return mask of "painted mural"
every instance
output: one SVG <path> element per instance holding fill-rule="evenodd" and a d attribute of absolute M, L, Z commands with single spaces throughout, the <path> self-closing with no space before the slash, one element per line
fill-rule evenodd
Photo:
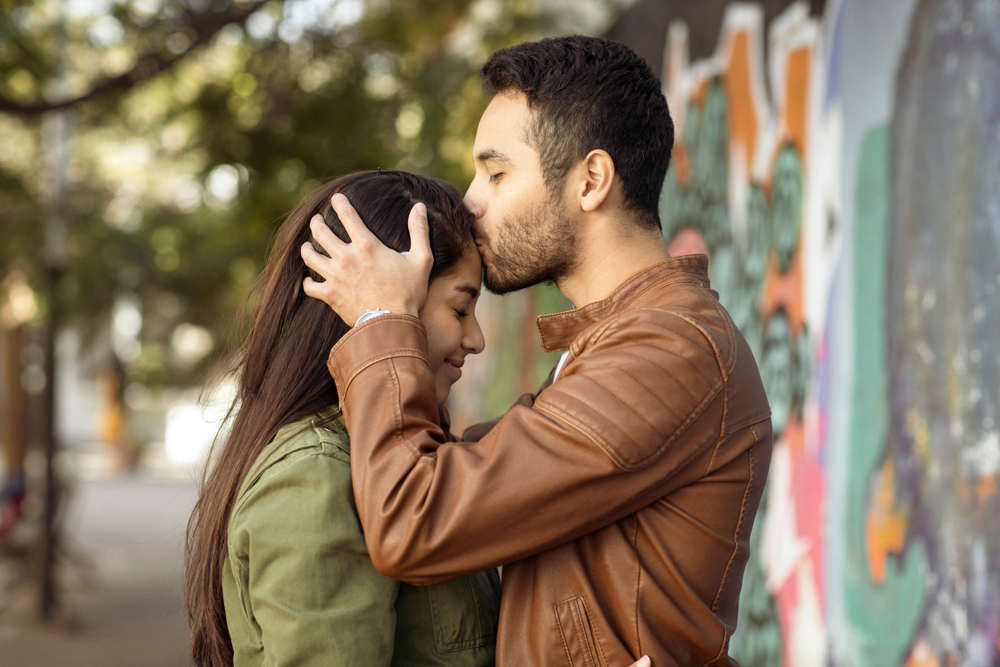
<path fill-rule="evenodd" d="M 997 486 L 1000 469 L 1000 83 L 1000 3 L 989 0 L 923 0 L 914 14 L 909 43 L 900 67 L 891 131 L 888 228 L 884 301 L 889 417 L 883 453 L 871 483 L 881 503 L 869 509 L 871 520 L 897 521 L 906 537 L 887 551 L 907 557 L 906 548 L 918 549 L 927 575 L 924 585 L 925 604 L 917 629 L 912 665 L 995 665 L 1000 659 L 1000 496 Z"/>
<path fill-rule="evenodd" d="M 836 99 L 822 95 L 831 72 L 823 67 L 826 41 L 820 25 L 804 4 L 792 5 L 771 24 L 766 48 L 763 9 L 750 4 L 733 4 L 726 11 L 716 52 L 710 59 L 689 63 L 687 26 L 677 21 L 669 27 L 664 64 L 664 88 L 678 127 L 673 169 L 667 176 L 661 200 L 663 228 L 673 254 L 704 252 L 710 255 L 711 281 L 758 360 L 771 405 L 776 444 L 765 498 L 752 533 L 752 555 L 746 571 L 738 628 L 729 652 L 745 666 L 825 664 L 826 648 L 823 597 L 824 428 L 818 380 L 822 375 L 823 309 L 807 308 L 806 263 L 810 263 L 810 276 L 821 277 L 824 269 L 814 256 L 829 257 L 829 251 L 810 244 L 834 242 L 825 232 L 836 202 L 806 205 L 810 182 L 832 177 L 831 164 L 811 166 L 817 147 L 836 134 Z"/>
<path fill-rule="evenodd" d="M 686 25 L 675 21 L 667 31 L 663 68 L 664 87 L 678 126 L 678 142 L 660 203 L 665 235 L 674 253 L 707 252 L 714 286 L 757 356 L 774 414 L 775 450 L 765 498 L 754 526 L 737 630 L 729 651 L 742 665 L 785 667 L 838 665 L 891 667 L 1000 665 L 1000 236 L 1000 4 L 994 0 L 922 0 L 917 4 L 897 72 L 892 119 L 865 132 L 858 150 L 852 220 L 841 224 L 842 84 L 840 77 L 843 2 L 830 3 L 821 19 L 810 15 L 805 3 L 793 4 L 765 27 L 763 9 L 752 3 L 728 4 L 714 56 L 690 62 Z M 833 370 L 838 364 L 850 367 L 843 437 L 830 439 Z M 833 329 L 849 334 L 851 356 L 837 359 L 830 354 Z M 830 315 L 838 295 L 849 300 L 848 321 L 831 327 Z M 830 487 L 830 460 L 843 461 L 845 484 Z M 835 577 L 826 568 L 833 561 L 841 564 Z M 831 505 L 843 521 L 829 522 Z"/>
<path fill-rule="evenodd" d="M 986 667 L 1000 664 L 1000 0 L 837 0 L 823 3 L 736 2 L 725 4 L 714 52 L 698 59 L 688 56 L 697 38 L 681 20 L 669 24 L 665 34 L 661 78 L 678 129 L 673 161 L 660 202 L 663 231 L 673 253 L 709 253 L 712 282 L 758 359 L 771 403 L 776 440 L 764 501 L 754 523 L 737 628 L 729 652 L 744 667 Z M 520 393 L 536 389 L 558 359 L 540 350 L 534 316 L 569 307 L 554 288 L 541 286 L 504 298 L 485 295 L 478 312 L 491 349 L 473 361 L 451 406 L 457 427 L 503 412 Z M 906 29 L 879 79 L 856 69 L 843 81 L 845 52 L 874 7 Z M 874 85 L 893 103 L 874 125 L 848 126 L 846 94 L 855 110 Z"/>

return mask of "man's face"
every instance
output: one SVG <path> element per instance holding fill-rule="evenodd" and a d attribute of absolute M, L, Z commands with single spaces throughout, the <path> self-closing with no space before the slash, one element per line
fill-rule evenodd
<path fill-rule="evenodd" d="M 465 199 L 476 216 L 477 245 L 483 258 L 485 287 L 494 293 L 503 294 L 550 280 L 555 281 L 567 274 L 575 265 L 574 225 L 568 214 L 564 192 L 550 193 L 544 180 L 537 151 L 525 142 L 533 115 L 523 94 L 497 95 L 488 106 L 480 121 L 473 151 L 476 173 Z"/>

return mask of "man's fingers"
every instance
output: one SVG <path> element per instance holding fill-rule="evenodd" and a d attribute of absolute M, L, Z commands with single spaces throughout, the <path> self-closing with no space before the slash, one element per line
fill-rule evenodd
<path fill-rule="evenodd" d="M 331 259 L 324 256 L 315 250 L 311 243 L 306 242 L 300 247 L 300 255 L 307 266 L 318 273 L 326 279 L 328 276 L 328 268 L 326 264 Z"/>
<path fill-rule="evenodd" d="M 317 214 L 310 219 L 310 231 L 314 239 L 329 255 L 334 256 L 343 247 L 347 245 L 331 231 L 325 222 L 322 216 Z"/>
<path fill-rule="evenodd" d="M 429 226 L 427 216 L 426 206 L 422 203 L 417 203 L 412 207 L 408 219 L 408 226 L 410 237 L 410 253 L 424 261 L 433 261 L 429 238 Z"/>
<path fill-rule="evenodd" d="M 331 198 L 331 204 L 353 243 L 363 242 L 366 243 L 380 243 L 377 238 L 373 235 L 358 215 L 349 201 L 346 196 L 340 193 L 336 193 Z"/>
<path fill-rule="evenodd" d="M 307 296 L 322 300 L 322 296 L 323 296 L 321 287 L 322 283 L 318 283 L 311 278 L 307 276 L 302 283 L 303 290 Z"/>

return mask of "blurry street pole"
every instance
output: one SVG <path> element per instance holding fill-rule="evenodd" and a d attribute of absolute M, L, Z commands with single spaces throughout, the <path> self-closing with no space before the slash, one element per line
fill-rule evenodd
<path fill-rule="evenodd" d="M 66 245 L 69 191 L 69 156 L 72 128 L 71 110 L 52 111 L 44 120 L 41 127 L 50 176 L 49 205 L 44 227 L 44 289 L 47 308 L 43 336 L 45 385 L 41 396 L 40 425 L 39 433 L 45 462 L 41 549 L 41 563 L 39 601 L 39 611 L 43 620 L 52 620 L 58 608 L 58 595 L 56 577 L 56 558 L 60 534 L 59 515 L 60 487 L 55 464 L 58 447 L 56 428 L 55 355 L 56 339 L 60 318 L 57 287 L 66 265 Z M 65 95 L 65 33 L 62 30 L 56 95 Z M 63 9 L 64 0 L 59 0 L 60 16 L 65 16 Z"/>
<path fill-rule="evenodd" d="M 66 242 L 69 146 L 71 137 L 71 120 L 69 111 L 56 111 L 41 125 L 48 148 L 52 188 L 49 211 L 45 226 L 44 289 L 47 306 L 43 337 L 45 383 L 41 398 L 40 423 L 40 437 L 45 463 L 40 594 L 40 614 L 44 620 L 52 619 L 58 604 L 55 576 L 56 555 L 58 547 L 60 528 L 58 520 L 59 484 L 55 467 L 55 459 L 58 448 L 56 428 L 55 355 L 55 341 L 60 319 L 57 285 L 66 265 Z"/>

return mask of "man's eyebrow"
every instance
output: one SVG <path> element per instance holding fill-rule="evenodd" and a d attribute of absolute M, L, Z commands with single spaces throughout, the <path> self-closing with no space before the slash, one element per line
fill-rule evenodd
<path fill-rule="evenodd" d="M 491 160 L 511 164 L 512 162 L 511 158 L 505 154 L 495 149 L 490 148 L 482 151 L 476 156 L 477 160 L 484 162 Z"/>
<path fill-rule="evenodd" d="M 472 299 L 479 297 L 479 290 L 471 285 L 463 285 L 461 286 L 456 286 L 455 289 L 456 291 L 468 293 Z"/>

